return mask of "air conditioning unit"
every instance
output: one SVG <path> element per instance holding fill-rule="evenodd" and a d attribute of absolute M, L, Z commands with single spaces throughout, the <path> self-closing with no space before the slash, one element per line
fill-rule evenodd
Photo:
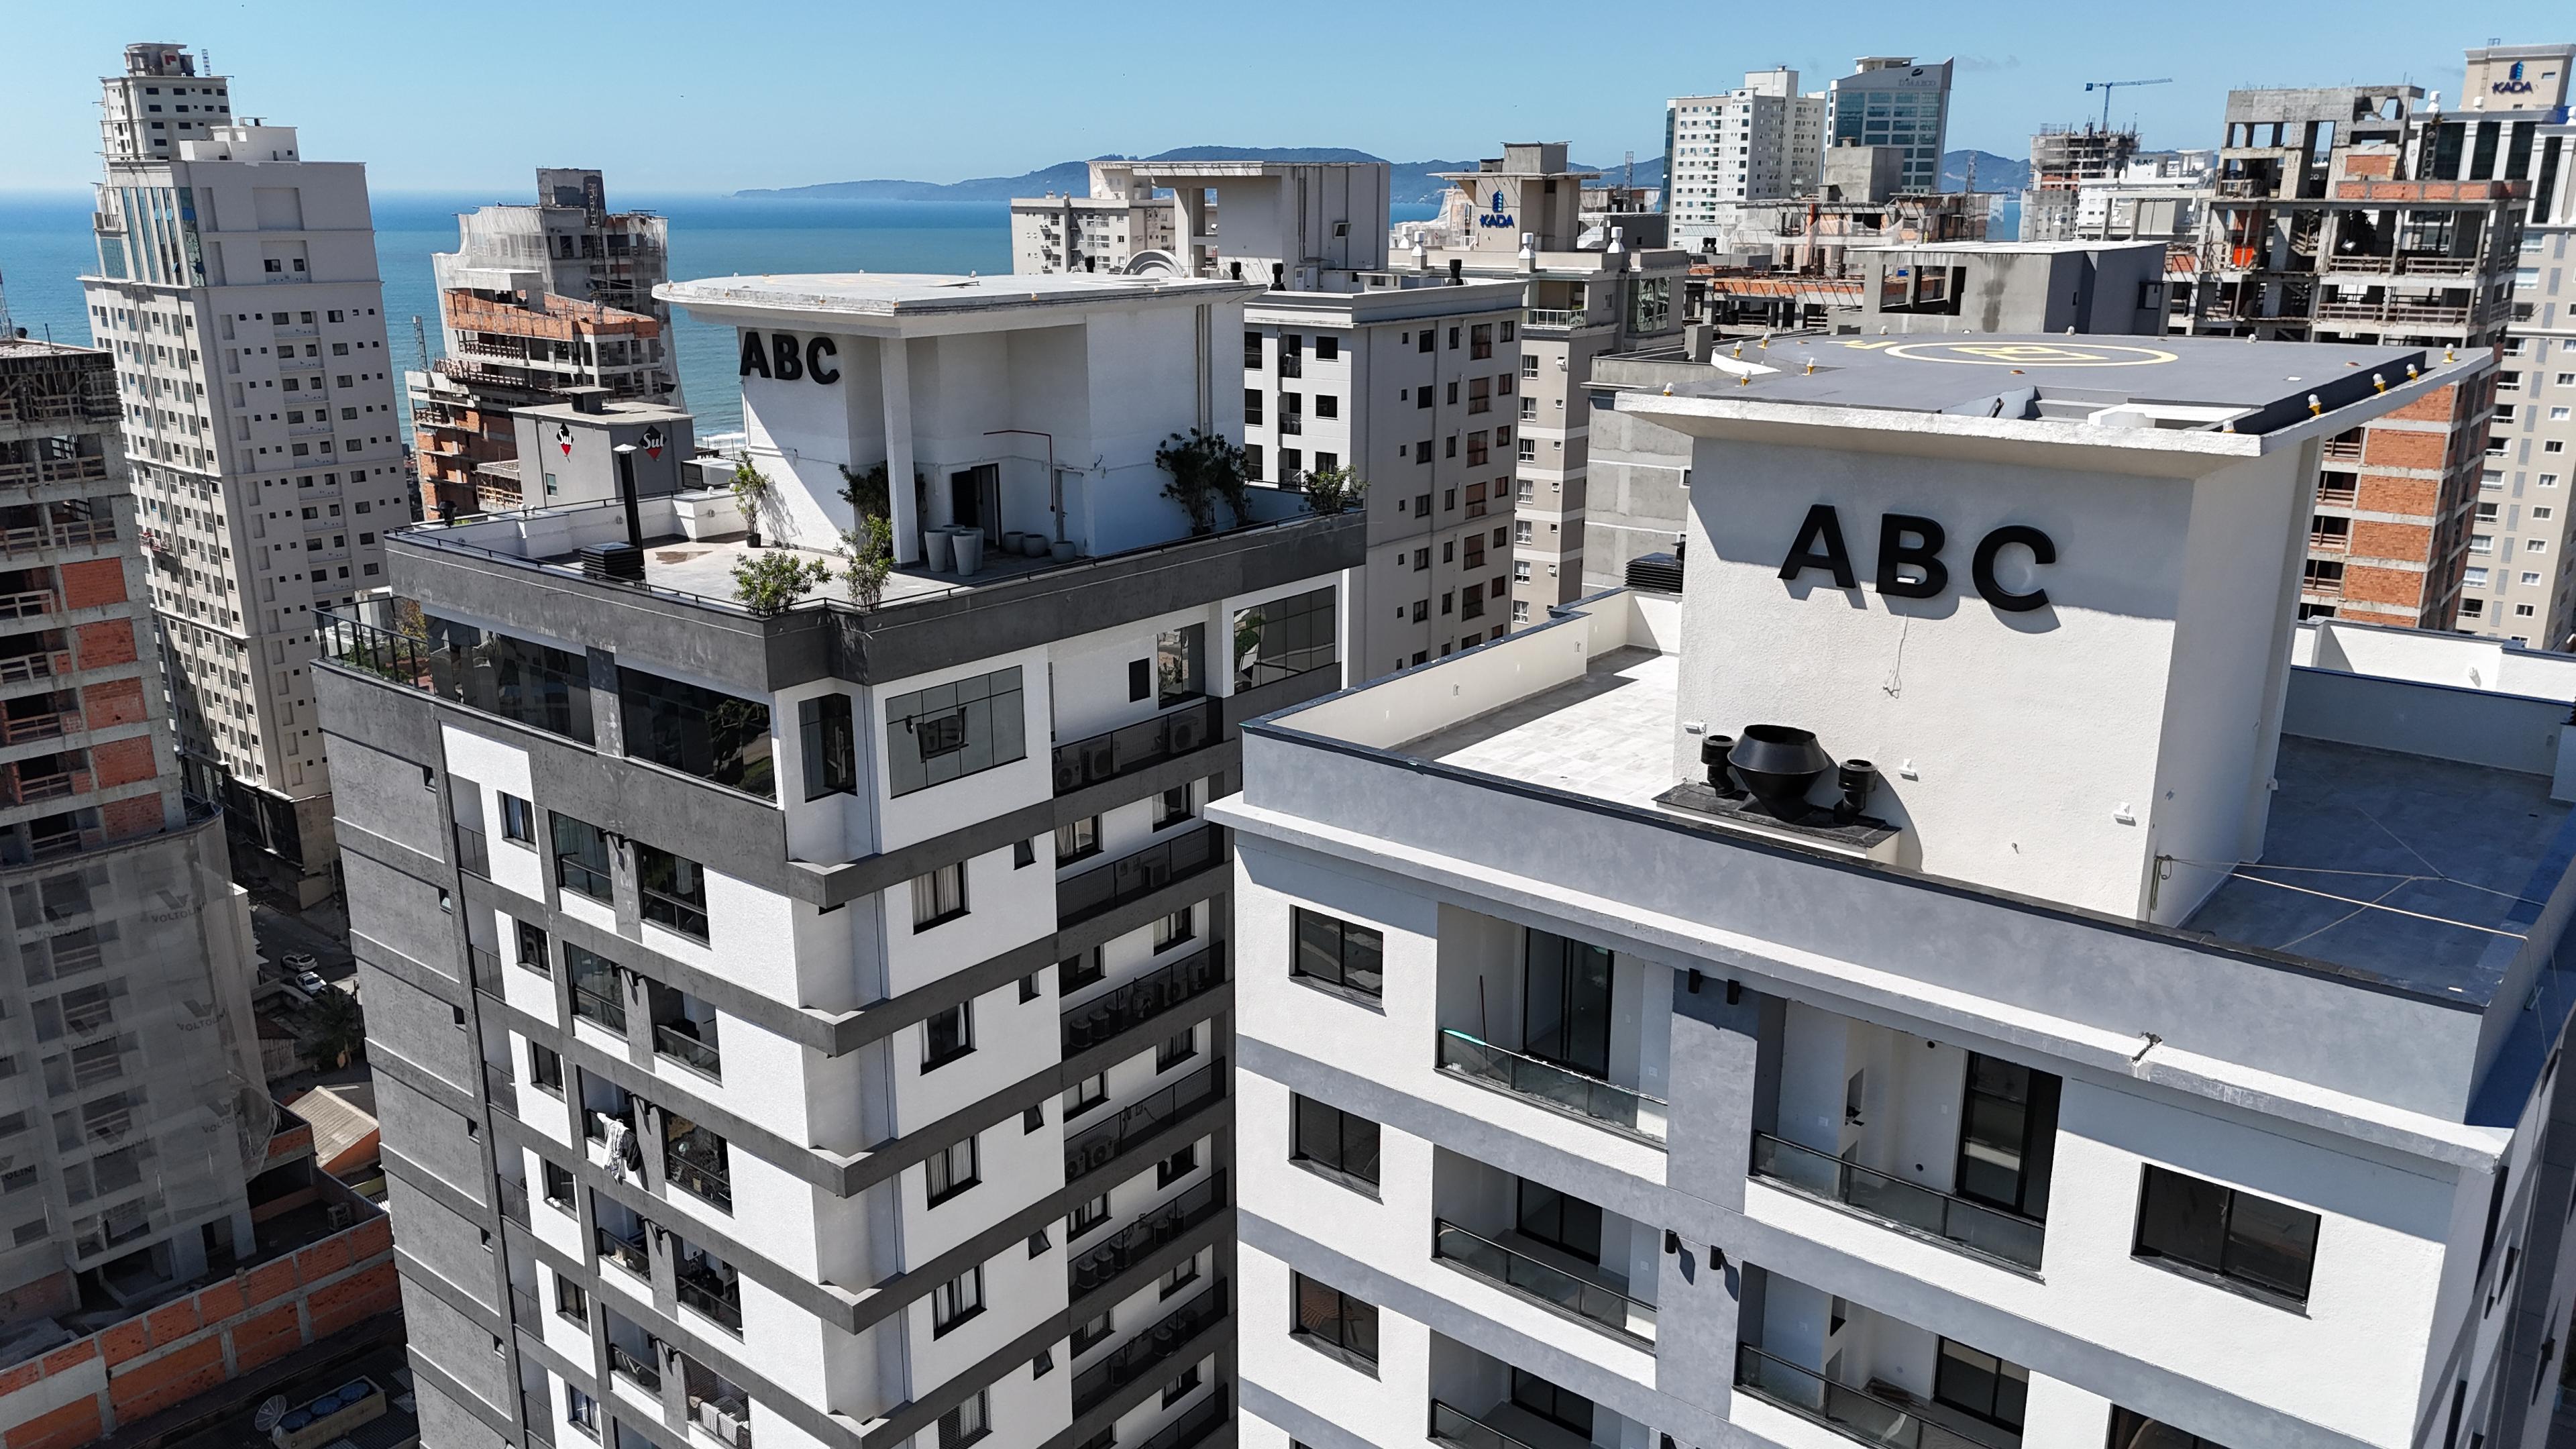
<path fill-rule="evenodd" d="M 1085 746 L 1082 751 L 1081 761 L 1084 779 L 1095 782 L 1111 778 L 1116 772 L 1116 755 L 1114 745 L 1105 739 Z"/>
<path fill-rule="evenodd" d="M 1173 754 L 1185 753 L 1199 748 L 1204 744 L 1207 731 L 1206 711 L 1202 708 L 1188 711 L 1172 718 L 1169 728 L 1169 749 Z"/>
<path fill-rule="evenodd" d="M 1054 765 L 1054 789 L 1057 794 L 1067 793 L 1081 786 L 1085 782 L 1082 766 L 1079 758 L 1059 754 Z"/>

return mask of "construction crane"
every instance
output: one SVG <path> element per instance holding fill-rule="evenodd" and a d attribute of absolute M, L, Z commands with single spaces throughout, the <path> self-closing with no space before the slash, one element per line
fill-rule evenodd
<path fill-rule="evenodd" d="M 2088 93 L 2098 89 L 2104 93 L 2102 128 L 2106 132 L 2110 129 L 2109 120 L 2112 97 L 2111 93 L 2115 88 L 2125 86 L 2133 87 L 2172 83 L 2172 78 L 2087 82 L 2085 88 Z"/>

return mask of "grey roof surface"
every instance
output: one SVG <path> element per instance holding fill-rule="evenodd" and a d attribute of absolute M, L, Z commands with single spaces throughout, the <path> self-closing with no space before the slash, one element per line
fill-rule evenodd
<path fill-rule="evenodd" d="M 2392 387 L 2406 382 L 2408 366 L 2433 371 L 2443 360 L 2419 347 L 2253 342 L 2215 338 L 2054 336 L 2043 334 L 1927 334 L 1908 337 L 1798 337 L 1744 350 L 1743 359 L 1776 369 L 1741 383 L 1713 369 L 1707 381 L 1674 386 L 1676 395 L 1928 412 L 1980 412 L 1998 396 L 2008 399 L 2003 416 L 2026 416 L 2012 407 L 2059 400 L 2108 407 L 2130 402 L 2255 409 L 2264 416 L 2239 422 L 2242 431 L 2258 431 L 2308 417 L 2307 398 L 2314 393 L 2329 410 L 2371 394 L 2376 376 Z"/>
<path fill-rule="evenodd" d="M 2487 1005 L 2512 954 L 2560 869 L 2570 846 L 2569 805 L 2551 801 L 2549 778 L 2284 734 L 2262 858 L 2235 871 L 2184 925 L 2224 940 L 2335 963 L 2399 985 Z"/>

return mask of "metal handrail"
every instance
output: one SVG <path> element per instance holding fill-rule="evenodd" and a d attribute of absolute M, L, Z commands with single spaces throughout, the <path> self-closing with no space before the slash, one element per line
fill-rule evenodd
<path fill-rule="evenodd" d="M 1433 1441 L 1461 1449 L 1533 1449 L 1526 1442 L 1491 1426 L 1460 1409 L 1434 1397 L 1431 1403 L 1429 1436 Z"/>
<path fill-rule="evenodd" d="M 1755 1176 L 1773 1180 L 1807 1195 L 1850 1207 L 1869 1216 L 2032 1271 L 2040 1266 L 2045 1223 L 1896 1177 L 1758 1130 L 1754 1135 L 1750 1170 Z"/>
<path fill-rule="evenodd" d="M 1172 1121 L 1225 1096 L 1224 1058 L 1218 1058 L 1180 1080 L 1119 1111 L 1115 1116 L 1064 1141 L 1066 1180 L 1068 1184 L 1115 1161 L 1131 1143 L 1148 1137 Z"/>
<path fill-rule="evenodd" d="M 1919 1405 L 1898 1402 L 1860 1388 L 1836 1382 L 1813 1370 L 1774 1357 L 1752 1345 L 1738 1345 L 1735 1386 L 1779 1408 L 1870 1444 L 1896 1449 L 2019 1449 L 2019 1437 L 1997 1428 L 1992 1439 L 1977 1438 L 1923 1418 Z"/>
<path fill-rule="evenodd" d="M 1660 1146 L 1666 1139 L 1668 1104 L 1662 1099 L 1589 1076 L 1565 1066 L 1494 1045 L 1464 1032 L 1443 1028 L 1439 1035 L 1439 1068 L 1445 1072 L 1578 1116 Z"/>
<path fill-rule="evenodd" d="M 1068 1057 L 1109 1040 L 1215 989 L 1227 979 L 1222 948 L 1213 945 L 1131 981 L 1063 1013 L 1061 1025 L 1063 1051 Z"/>
<path fill-rule="evenodd" d="M 1157 892 L 1174 882 L 1220 865 L 1223 861 L 1221 828 L 1204 822 L 1120 858 L 1057 882 L 1057 903 L 1059 926 L 1070 926 Z"/>
<path fill-rule="evenodd" d="M 1581 1277 L 1443 1219 L 1435 1219 L 1433 1259 L 1451 1263 L 1512 1292 L 1650 1346 L 1656 1341 L 1657 1307 L 1622 1291 Z"/>
<path fill-rule="evenodd" d="M 669 1024 L 656 1024 L 654 1028 L 655 1052 L 711 1077 L 721 1078 L 721 1053 L 715 1045 L 684 1032 Z"/>
<path fill-rule="evenodd" d="M 709 917 L 706 909 L 675 896 L 646 887 L 639 887 L 642 918 L 705 942 L 709 937 Z"/>
<path fill-rule="evenodd" d="M 505 1065 L 486 1061 L 483 1065 L 484 1086 L 487 1102 L 496 1111 L 516 1118 L 516 1082 L 511 1072 Z"/>
<path fill-rule="evenodd" d="M 1196 1406 L 1139 1445 L 1136 1449 L 1191 1449 L 1228 1420 L 1227 1395 L 1221 1382 Z"/>
<path fill-rule="evenodd" d="M 622 1034 L 627 1030 L 626 1008 L 622 1000 L 601 995 L 575 983 L 570 988 L 574 1013 L 578 1017 L 583 1017 Z M 592 1009 L 584 1010 L 586 1004 Z"/>

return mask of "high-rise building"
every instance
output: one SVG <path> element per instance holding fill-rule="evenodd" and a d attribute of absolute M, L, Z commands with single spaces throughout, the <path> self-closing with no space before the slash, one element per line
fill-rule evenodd
<path fill-rule="evenodd" d="M 2218 171 L 2176 323 L 2195 335 L 2437 347 L 2446 355 L 2494 351 L 2504 339 L 2520 242 L 2514 183 L 2470 177 L 2477 163 L 2456 148 L 2461 131 L 2435 124 L 2412 85 L 2230 92 Z M 2303 605 L 2309 613 L 2437 629 L 2488 627 L 2487 600 L 2463 583 L 2498 564 L 2495 530 L 2480 506 L 2481 461 L 2490 453 L 2494 373 L 2447 395 L 2434 396 L 2327 442 Z"/>
<path fill-rule="evenodd" d="M 1244 307 L 1242 435 L 1251 480 L 1292 488 L 1315 473 L 1348 472 L 1370 523 L 1367 562 L 1345 580 L 1345 664 L 1355 679 L 1374 676 L 1500 636 L 1509 627 L 1515 429 L 1521 425 L 1523 286 L 1518 280 L 1462 279 L 1416 265 L 1388 267 L 1390 168 L 1384 163 L 1289 164 L 1217 158 L 1175 163 L 1094 162 L 1090 220 L 1039 221 L 1067 203 L 1057 197 L 1014 201 L 1016 268 L 1024 274 L 1097 271 L 1233 278 L 1270 284 Z M 1048 226 L 1093 226 L 1069 251 Z M 1133 220 L 1113 228 L 1106 219 L 1109 206 L 1134 208 Z"/>
<path fill-rule="evenodd" d="M 160 617 L 174 727 L 193 790 L 225 804 L 238 867 L 308 905 L 335 887 L 330 785 L 307 672 L 317 606 L 381 586 L 382 532 L 410 515 L 363 164 L 303 160 L 294 128 L 239 118 L 225 77 L 197 75 L 194 59 L 176 45 L 129 45 L 123 75 L 105 78 L 105 179 L 97 190 L 98 272 L 83 279 L 94 339 L 115 356 L 137 515 L 152 557 L 148 598 Z"/>
<path fill-rule="evenodd" d="M 613 399 L 684 409 L 668 308 L 652 291 L 668 278 L 667 220 L 650 212 L 609 212 L 600 171 L 540 169 L 537 204 L 487 206 L 459 216 L 459 250 L 434 255 L 444 354 L 425 371 L 407 372 L 423 505 L 434 516 L 513 508 L 551 495 L 526 490 L 508 413 L 515 408 L 561 402 L 573 388 L 601 388 Z"/>
<path fill-rule="evenodd" d="M 2292 662 L 2299 572 L 2319 443 L 2495 365 L 2433 348 L 2012 336 L 1845 344 L 1843 365 L 1618 400 L 1693 439 L 1697 488 L 1676 592 L 1638 587 L 1589 599 L 1480 652 L 1285 711 L 1245 730 L 1244 789 L 1213 812 L 1237 834 L 1241 1441 L 1247 1445 L 1455 1444 L 2541 1445 L 2576 1304 L 2575 1175 L 2553 1150 L 2576 1100 L 2564 1062 L 2566 921 L 2576 896 L 2563 700 L 2481 691 L 2464 672 L 2492 643 L 2420 637 L 2399 655 L 2455 650 L 2436 684 Z"/>
<path fill-rule="evenodd" d="M 2501 180 L 2518 184 L 2510 209 L 2520 224 L 2503 358 L 2477 498 L 2477 531 L 2486 537 L 2485 551 L 2465 569 L 2457 626 L 2472 632 L 2558 650 L 2576 643 L 2576 573 L 2567 560 L 2576 535 L 2569 491 L 2576 486 L 2576 130 L 2565 114 L 2576 45 L 2478 47 L 2468 52 L 2460 110 L 2432 121 L 2437 168 L 2444 156 L 2459 158 L 2458 175 L 2469 181 Z"/>
<path fill-rule="evenodd" d="M 1594 357 L 1613 350 L 1678 339 L 1683 324 L 1682 289 L 1689 265 L 1687 253 L 1660 245 L 1665 217 L 1642 216 L 1637 237 L 1616 215 L 1591 230 L 1580 224 L 1582 184 L 1597 174 L 1569 168 L 1565 143 L 1512 143 L 1471 171 L 1442 174 L 1463 196 L 1470 222 L 1457 246 L 1414 249 L 1411 265 L 1422 274 L 1454 268 L 1467 280 L 1517 279 L 1524 288 L 1520 346 L 1519 419 L 1513 439 L 1512 564 L 1510 627 L 1545 621 L 1551 608 L 1581 595 L 1590 416 L 1589 376 Z"/>
<path fill-rule="evenodd" d="M 1911 57 L 1863 57 L 1856 60 L 1854 73 L 1831 81 L 1827 94 L 1826 147 L 1895 145 L 1903 152 L 1899 181 L 1901 191 L 1928 193 L 1942 190 L 1942 169 L 1953 61 L 1918 63 Z"/>
<path fill-rule="evenodd" d="M 1174 433 L 1238 434 L 1237 343 L 1256 284 L 1168 277 L 851 275 L 677 282 L 665 299 L 739 335 L 748 455 L 768 485 L 639 498 L 633 516 L 614 504 L 569 504 L 394 535 L 390 601 L 333 624 L 322 706 L 347 773 L 345 847 L 425 1440 L 431 1443 L 794 1446 L 1198 1444 L 1231 1422 L 1230 852 L 1204 810 L 1232 786 L 1243 720 L 1341 687 L 1339 576 L 1363 560 L 1362 519 L 1308 514 L 1295 494 L 1252 488 L 1240 516 L 1155 461 Z M 878 598 L 736 596 L 742 574 L 820 563 L 872 493 L 888 505 L 898 559 Z"/>
<path fill-rule="evenodd" d="M 232 882 L 218 813 L 184 791 L 161 686 L 121 427 L 120 360 L 105 352 L 0 336 L 0 886 L 12 924 L 0 969 L 0 1423 L 23 1442 L 73 1449 L 390 1306 L 390 1243 L 380 1214 L 313 1170 L 310 1130 L 280 1121 L 263 1079 L 251 998 L 254 955 L 245 892 Z"/>
<path fill-rule="evenodd" d="M 1813 192 L 1819 180 L 1826 105 L 1823 93 L 1800 95 L 1798 71 L 1780 66 L 1769 71 L 1746 72 L 1744 86 L 1723 94 L 1671 98 L 1666 102 L 1665 207 L 1675 241 L 1687 246 L 1731 228 L 1732 208 L 1746 201 L 1784 198 Z"/>

